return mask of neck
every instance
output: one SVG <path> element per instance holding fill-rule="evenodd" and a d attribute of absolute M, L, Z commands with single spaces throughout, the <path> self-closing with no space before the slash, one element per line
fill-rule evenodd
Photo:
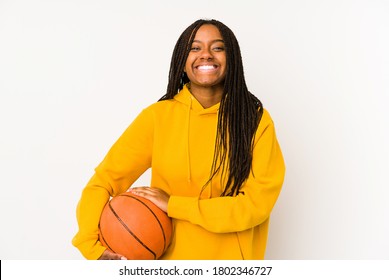
<path fill-rule="evenodd" d="M 193 84 L 189 84 L 188 87 L 189 90 L 192 94 L 203 107 L 205 109 L 211 107 L 216 104 L 220 102 L 223 94 L 223 90 L 224 90 L 222 85 L 206 87 L 201 87 Z"/>

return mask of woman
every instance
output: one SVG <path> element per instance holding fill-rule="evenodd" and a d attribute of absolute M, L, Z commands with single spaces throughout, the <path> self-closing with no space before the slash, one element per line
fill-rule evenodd
<path fill-rule="evenodd" d="M 128 190 L 140 175 L 148 169 L 152 169 L 151 186 L 129 189 L 135 194 L 149 199 L 170 216 L 174 224 L 174 232 L 171 244 L 161 259 L 264 259 L 269 218 L 282 186 L 285 170 L 282 154 L 276 138 L 273 121 L 258 99 L 248 91 L 244 77 L 239 45 L 233 33 L 227 26 L 216 20 L 198 20 L 188 27 L 179 38 L 174 50 L 170 68 L 167 92 L 159 101 L 143 110 L 112 147 L 85 188 L 77 209 L 79 231 L 72 242 L 87 259 L 123 259 L 125 258 L 104 248 L 98 240 L 98 223 L 103 207 L 110 198 Z"/>

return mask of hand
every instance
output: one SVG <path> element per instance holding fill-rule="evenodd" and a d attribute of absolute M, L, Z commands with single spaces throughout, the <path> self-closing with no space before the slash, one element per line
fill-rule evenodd
<path fill-rule="evenodd" d="M 103 253 L 98 259 L 99 260 L 126 260 L 128 259 L 123 256 L 112 252 L 107 249 Z"/>
<path fill-rule="evenodd" d="M 151 201 L 152 202 L 163 211 L 167 213 L 167 208 L 169 199 L 170 197 L 167 193 L 162 190 L 157 188 L 147 187 L 138 187 L 134 188 L 130 188 L 130 192 L 134 194 L 145 198 Z"/>

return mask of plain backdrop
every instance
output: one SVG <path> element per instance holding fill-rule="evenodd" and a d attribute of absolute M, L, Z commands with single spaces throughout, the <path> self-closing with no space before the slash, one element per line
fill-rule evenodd
<path fill-rule="evenodd" d="M 287 172 L 282 192 L 272 214 L 266 259 L 389 259 L 389 147 L 389 84 L 389 1 L 371 0 L 317 0 L 203 1 L 133 1 L 75 0 L 71 1 L 39 0 L 0 0 L 0 259 L 76 260 L 84 258 L 70 243 L 77 230 L 75 210 L 83 188 L 110 147 L 143 108 L 158 100 L 165 93 L 171 56 L 176 40 L 186 27 L 199 18 L 214 18 L 223 22 L 233 30 L 240 43 L 247 81 L 250 91 L 260 98 L 274 120 L 279 141 L 285 157 Z M 147 172 L 136 184 L 148 184 L 149 176 Z"/>

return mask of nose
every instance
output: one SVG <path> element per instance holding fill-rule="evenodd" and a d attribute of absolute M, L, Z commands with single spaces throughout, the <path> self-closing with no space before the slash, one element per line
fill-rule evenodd
<path fill-rule="evenodd" d="M 208 61 L 212 59 L 213 59 L 213 57 L 212 53 L 209 48 L 204 48 L 201 53 L 200 56 L 201 54 L 200 58 L 203 60 L 207 60 Z"/>

